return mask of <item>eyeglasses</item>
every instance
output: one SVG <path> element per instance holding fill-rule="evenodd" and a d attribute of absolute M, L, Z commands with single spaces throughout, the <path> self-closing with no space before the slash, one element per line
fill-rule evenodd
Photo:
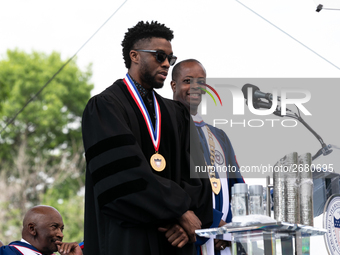
<path fill-rule="evenodd" d="M 173 66 L 175 63 L 177 59 L 178 58 L 172 55 L 168 55 L 164 52 L 159 50 L 134 50 L 136 51 L 152 53 L 155 53 L 156 59 L 159 63 L 163 63 L 167 58 L 170 65 L 171 66 Z"/>

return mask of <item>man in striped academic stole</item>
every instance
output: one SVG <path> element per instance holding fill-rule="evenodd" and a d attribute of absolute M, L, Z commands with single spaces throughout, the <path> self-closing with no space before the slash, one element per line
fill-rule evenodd
<path fill-rule="evenodd" d="M 236 172 L 219 172 L 209 173 L 211 188 L 210 192 L 213 196 L 214 216 L 213 223 L 210 228 L 220 227 L 231 221 L 232 217 L 230 202 L 231 196 L 231 187 L 236 183 L 244 182 L 239 170 L 234 151 L 230 141 L 225 132 L 204 122 L 201 116 L 197 111 L 198 107 L 201 102 L 201 95 L 206 92 L 200 88 L 205 88 L 206 80 L 206 70 L 200 62 L 194 59 L 189 59 L 180 62 L 173 68 L 171 85 L 173 92 L 173 99 L 182 102 L 188 109 L 194 121 L 202 147 L 207 167 L 213 166 L 216 169 L 228 169 L 228 166 L 233 166 Z M 226 255 L 231 253 L 230 246 L 231 234 L 225 234 L 208 239 L 202 238 L 198 238 L 197 245 L 197 254 L 201 254 L 218 255 L 216 254 Z"/>
<path fill-rule="evenodd" d="M 0 255 L 47 255 L 57 251 L 63 255 L 83 255 L 78 243 L 68 243 L 62 242 L 63 238 L 63 232 L 64 226 L 62 217 L 58 211 L 52 207 L 39 205 L 41 206 L 36 206 L 28 210 L 24 217 L 21 241 L 16 241 L 4 246 L 0 247 Z"/>
<path fill-rule="evenodd" d="M 194 171 L 194 165 L 204 165 L 202 152 L 195 148 L 190 151 L 190 120 L 190 114 L 182 104 L 162 97 L 156 93 L 153 89 L 162 88 L 170 67 L 176 62 L 170 42 L 173 37 L 173 32 L 165 26 L 156 22 L 141 22 L 127 32 L 122 43 L 123 55 L 128 72 L 123 79 L 119 79 L 104 91 L 90 99 L 83 113 L 82 128 L 87 167 L 86 174 L 84 255 L 99 254 L 104 255 L 121 254 L 158 255 L 195 254 L 195 229 L 210 227 L 212 220 L 212 200 L 207 191 L 210 187 L 209 180 L 190 177 L 190 170 Z M 199 149 L 198 133 L 193 129 L 195 133 Z M 192 156 L 198 154 L 197 158 Z"/>

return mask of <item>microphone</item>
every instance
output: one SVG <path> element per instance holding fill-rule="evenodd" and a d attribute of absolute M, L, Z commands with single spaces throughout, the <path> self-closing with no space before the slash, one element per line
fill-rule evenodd
<path fill-rule="evenodd" d="M 259 88 L 257 86 L 247 83 L 242 87 L 242 91 L 245 99 L 248 99 L 248 88 L 252 88 L 253 100 L 254 101 L 256 101 L 262 98 L 269 100 L 273 100 L 273 95 L 271 93 L 267 93 L 261 92 Z M 280 101 L 280 97 L 278 97 L 278 101 Z"/>
<path fill-rule="evenodd" d="M 271 93 L 267 93 L 261 92 L 257 86 L 250 84 L 246 84 L 242 87 L 242 91 L 246 100 L 246 104 L 248 105 L 248 88 L 252 88 L 253 100 L 252 99 L 253 107 L 256 109 L 261 109 L 259 108 L 266 109 L 271 109 L 273 96 Z M 283 117 L 278 109 L 279 109 L 278 106 L 277 106 L 275 111 L 272 113 L 280 117 Z M 266 99 L 268 102 L 261 100 L 261 98 Z M 278 98 L 278 101 L 280 101 L 280 97 L 276 97 Z"/>
<path fill-rule="evenodd" d="M 263 108 L 266 109 L 270 109 L 272 106 L 272 102 L 264 102 L 260 100 L 256 101 L 254 101 L 253 104 L 254 108 L 257 109 Z"/>
<path fill-rule="evenodd" d="M 242 91 L 246 100 L 246 104 L 248 104 L 248 88 L 252 88 L 253 104 L 254 108 L 256 109 L 263 108 L 267 109 L 271 109 L 272 105 L 273 96 L 271 93 L 267 93 L 261 92 L 259 88 L 257 86 L 247 83 L 242 87 Z M 301 122 L 318 140 L 321 144 L 322 148 L 312 157 L 312 161 L 313 161 L 321 155 L 323 154 L 325 156 L 329 154 L 333 151 L 331 145 L 326 145 L 321 137 L 303 120 L 301 116 L 300 116 L 295 113 L 295 118 Z M 281 113 L 278 106 L 277 106 L 275 111 L 272 113 L 280 117 L 284 117 Z M 269 100 L 267 101 L 269 102 L 262 101 L 261 98 Z M 277 96 L 278 101 L 281 101 L 279 96 L 278 98 Z M 289 117 L 293 117 L 288 115 L 287 115 Z"/>

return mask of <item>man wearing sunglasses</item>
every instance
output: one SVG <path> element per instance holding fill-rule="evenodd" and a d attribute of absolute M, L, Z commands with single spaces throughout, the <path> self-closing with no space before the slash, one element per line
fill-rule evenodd
<path fill-rule="evenodd" d="M 190 112 L 195 124 L 204 153 L 205 159 L 208 165 L 217 167 L 234 166 L 237 171 L 233 173 L 217 172 L 215 177 L 220 185 L 220 189 L 214 189 L 212 184 L 212 191 L 208 192 L 213 195 L 214 203 L 213 224 L 209 227 L 213 228 L 220 227 L 231 221 L 232 217 L 230 205 L 231 193 L 231 187 L 236 183 L 243 183 L 244 181 L 239 171 L 239 167 L 237 163 L 233 148 L 229 139 L 225 132 L 204 122 L 201 115 L 198 112 L 198 107 L 202 99 L 202 94 L 205 94 L 206 85 L 206 70 L 200 62 L 194 59 L 187 59 L 179 63 L 173 68 L 171 85 L 173 92 L 173 98 L 183 103 Z M 198 238 L 196 243 L 199 248 L 196 255 L 208 254 L 209 255 L 227 255 L 231 254 L 230 246 L 231 234 L 225 234 L 208 239 L 202 238 Z"/>
<path fill-rule="evenodd" d="M 167 254 L 195 254 L 195 229 L 210 227 L 212 220 L 212 205 L 211 196 L 207 191 L 210 187 L 209 181 L 190 177 L 191 166 L 204 164 L 203 156 L 199 150 L 198 136 L 190 128 L 190 114 L 182 104 L 161 97 L 154 90 L 163 86 L 171 65 L 176 61 L 170 42 L 173 37 L 173 32 L 165 26 L 156 22 L 139 22 L 136 26 L 129 29 L 122 41 L 124 62 L 128 70 L 124 79 L 118 80 L 100 94 L 90 99 L 83 113 L 82 129 L 87 164 L 86 177 L 84 255 L 130 254 L 160 255 Z M 198 146 L 190 151 L 190 133 L 194 133 Z"/>

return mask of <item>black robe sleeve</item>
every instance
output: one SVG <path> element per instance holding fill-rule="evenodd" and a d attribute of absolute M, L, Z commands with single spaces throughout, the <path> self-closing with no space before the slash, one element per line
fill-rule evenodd
<path fill-rule="evenodd" d="M 212 224 L 213 214 L 212 206 L 211 185 L 207 174 L 196 172 L 196 166 L 205 166 L 205 162 L 200 142 L 195 125 L 187 108 L 181 103 L 177 101 L 167 100 L 176 104 L 176 112 L 181 113 L 176 123 L 183 122 L 179 127 L 183 127 L 183 129 L 177 131 L 180 136 L 181 146 L 180 144 L 181 152 L 181 169 L 184 169 L 181 173 L 181 187 L 190 195 L 191 201 L 189 209 L 194 211 L 202 223 L 202 228 L 207 228 Z"/>

